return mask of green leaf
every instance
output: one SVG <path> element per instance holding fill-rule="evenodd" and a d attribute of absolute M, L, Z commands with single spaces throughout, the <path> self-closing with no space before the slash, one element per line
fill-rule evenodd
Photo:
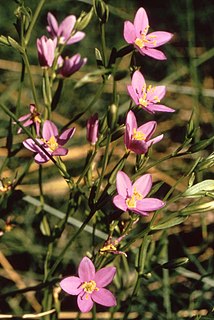
<path fill-rule="evenodd" d="M 180 224 L 184 222 L 187 218 L 186 216 L 184 217 L 178 216 L 180 217 L 175 217 L 171 219 L 162 219 L 162 222 L 160 219 L 160 223 L 156 225 L 151 227 L 152 230 L 158 230 L 167 229 Z"/>
<path fill-rule="evenodd" d="M 214 201 L 210 201 L 210 202 L 196 204 L 192 204 L 183 209 L 182 209 L 180 213 L 183 215 L 188 215 L 193 214 L 206 212 L 214 209 Z"/>
<path fill-rule="evenodd" d="M 199 197 L 204 196 L 208 193 L 212 193 L 214 190 L 214 180 L 205 180 L 201 182 L 200 182 L 193 186 L 187 189 L 183 194 L 183 196 L 190 197 Z"/>

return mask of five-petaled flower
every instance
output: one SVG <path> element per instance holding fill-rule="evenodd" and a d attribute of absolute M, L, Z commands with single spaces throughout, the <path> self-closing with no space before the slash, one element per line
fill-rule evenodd
<path fill-rule="evenodd" d="M 55 57 L 56 41 L 49 38 L 49 39 L 45 36 L 43 36 L 39 39 L 37 39 L 37 47 L 39 62 L 41 67 L 51 67 L 53 63 Z"/>
<path fill-rule="evenodd" d="M 55 124 L 49 120 L 45 120 L 42 131 L 42 138 L 40 139 L 37 138 L 36 140 L 38 144 L 36 144 L 34 140 L 30 138 L 24 141 L 23 144 L 26 148 L 36 153 L 37 153 L 35 157 L 34 158 L 37 163 L 44 163 L 50 160 L 50 156 L 64 156 L 68 153 L 68 149 L 63 147 L 63 146 L 73 135 L 75 131 L 75 128 L 70 128 L 66 130 L 59 136 L 58 130 Z M 41 149 L 43 148 L 46 152 L 45 152 Z M 42 148 L 39 147 L 42 146 Z"/>
<path fill-rule="evenodd" d="M 156 137 L 152 139 L 150 139 L 154 132 L 157 126 L 157 125 L 156 121 L 150 121 L 144 124 L 139 127 L 137 127 L 137 123 L 136 118 L 133 112 L 129 111 L 127 115 L 126 122 L 126 128 L 124 138 L 124 142 L 126 146 L 126 148 L 136 153 L 137 154 L 145 154 L 148 150 L 149 147 L 153 144 L 158 142 L 163 138 L 163 134 Z"/>
<path fill-rule="evenodd" d="M 85 37 L 85 33 L 81 31 L 76 32 L 74 29 L 76 21 L 76 17 L 74 15 L 70 15 L 65 18 L 59 25 L 56 19 L 53 14 L 49 12 L 47 16 L 48 26 L 47 25 L 47 30 L 53 39 L 57 39 L 58 43 L 63 44 L 67 44 L 69 45 L 80 41 Z"/>
<path fill-rule="evenodd" d="M 153 114 L 156 112 L 174 112 L 175 110 L 159 103 L 161 100 L 165 95 L 166 91 L 166 87 L 164 86 L 160 86 L 152 87 L 150 84 L 147 88 L 145 80 L 143 76 L 140 71 L 136 70 L 133 75 L 132 78 L 132 84 L 127 86 L 128 92 L 131 97 L 135 103 L 136 105 L 141 107 L 146 111 Z"/>
<path fill-rule="evenodd" d="M 41 123 L 40 114 L 37 110 L 36 106 L 34 104 L 30 104 L 30 113 L 27 114 L 22 116 L 17 120 L 21 122 L 23 122 L 24 120 L 23 126 L 26 127 L 33 125 L 35 126 L 37 136 L 39 136 L 40 132 L 40 125 Z M 22 129 L 23 128 L 19 128 L 18 131 L 18 133 L 21 133 Z"/>
<path fill-rule="evenodd" d="M 58 68 L 58 73 L 62 75 L 64 77 L 69 77 L 76 72 L 83 66 L 86 64 L 87 60 L 87 58 L 81 58 L 81 55 L 79 54 L 75 54 L 75 55 L 69 58 L 70 57 L 65 57 L 64 59 L 60 56 L 58 60 L 59 70 Z"/>
<path fill-rule="evenodd" d="M 143 55 L 147 55 L 158 60 L 164 60 L 167 58 L 161 50 L 154 49 L 166 43 L 171 39 L 173 35 L 169 32 L 159 31 L 148 34 L 149 24 L 148 17 L 145 9 L 141 7 L 137 12 L 134 19 L 134 23 L 129 21 L 125 21 L 124 26 L 124 38 L 129 44 L 133 44 L 136 49 Z"/>
<path fill-rule="evenodd" d="M 98 136 L 98 127 L 99 125 L 98 114 L 96 113 L 93 115 L 88 119 L 86 128 L 87 132 L 87 140 L 93 145 L 97 142 Z"/>
<path fill-rule="evenodd" d="M 81 260 L 78 270 L 78 276 L 73 276 L 67 277 L 60 282 L 61 288 L 67 293 L 73 295 L 78 295 L 77 299 L 77 303 L 79 308 L 81 312 L 88 312 L 92 309 L 94 302 L 107 307 L 111 307 L 116 305 L 116 300 L 113 294 L 107 289 L 105 287 L 112 282 L 113 279 L 116 272 L 116 267 L 106 267 L 101 269 L 96 272 L 94 265 L 90 259 L 85 257 Z"/>
<path fill-rule="evenodd" d="M 115 206 L 124 211 L 129 210 L 141 215 L 148 215 L 148 212 L 157 210 L 163 207 L 165 204 L 164 202 L 156 198 L 145 198 L 150 191 L 152 186 L 152 178 L 150 174 L 146 174 L 142 176 L 135 181 L 133 185 L 131 181 L 127 175 L 122 171 L 118 171 L 116 179 L 116 185 L 118 194 L 113 198 L 113 202 Z"/>

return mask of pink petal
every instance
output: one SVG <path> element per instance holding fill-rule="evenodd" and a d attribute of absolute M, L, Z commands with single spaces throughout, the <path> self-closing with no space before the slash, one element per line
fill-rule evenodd
<path fill-rule="evenodd" d="M 156 31 L 158 32 L 153 32 L 149 34 L 148 34 L 146 38 L 153 41 L 154 39 L 155 41 L 155 45 L 153 45 L 149 43 L 146 45 L 149 49 L 149 47 L 153 48 L 158 47 L 170 41 L 173 36 L 174 35 L 168 32 L 160 31 Z"/>
<path fill-rule="evenodd" d="M 146 88 L 145 84 L 145 80 L 141 72 L 137 70 L 136 70 L 133 75 L 132 78 L 132 86 L 137 93 L 139 98 L 142 97 L 143 93 L 144 93 Z M 138 103 L 139 105 L 139 102 Z"/>
<path fill-rule="evenodd" d="M 56 37 L 57 36 L 58 28 L 58 23 L 56 19 L 52 13 L 48 12 L 47 19 L 48 23 L 47 30 L 50 34 L 52 37 Z"/>
<path fill-rule="evenodd" d="M 128 85 L 127 88 L 129 94 L 137 106 L 139 103 L 139 96 L 137 95 L 135 89 L 131 86 L 133 85 Z"/>
<path fill-rule="evenodd" d="M 141 194 L 143 198 L 148 194 L 151 189 L 152 185 L 152 176 L 150 174 L 146 174 L 137 179 L 133 185 L 133 188 L 137 188 L 135 189 Z"/>
<path fill-rule="evenodd" d="M 163 134 L 160 135 L 152 139 L 147 142 L 147 146 L 149 147 L 154 144 L 162 140 L 163 138 Z"/>
<path fill-rule="evenodd" d="M 25 115 L 24 115 L 19 118 L 18 121 L 22 122 L 23 121 L 24 121 L 32 116 L 31 115 L 30 113 Z"/>
<path fill-rule="evenodd" d="M 70 36 L 76 22 L 76 17 L 73 15 L 69 15 L 71 16 L 68 16 L 63 20 L 59 26 L 57 36 L 59 37 L 63 37 L 66 42 Z"/>
<path fill-rule="evenodd" d="M 156 98 L 158 97 L 159 101 L 160 100 L 165 96 L 166 92 L 166 87 L 164 86 L 155 86 L 157 87 L 153 87 L 152 90 L 148 91 L 147 94 L 147 99 L 148 101 L 156 103 L 155 102 Z"/>
<path fill-rule="evenodd" d="M 137 201 L 137 203 L 136 207 L 138 210 L 147 211 L 154 211 L 159 209 L 163 207 L 165 204 L 164 202 L 158 199 L 154 198 L 147 198 Z"/>
<path fill-rule="evenodd" d="M 43 138 L 47 141 L 49 141 L 50 138 L 54 136 L 55 137 L 59 136 L 58 135 L 58 130 L 56 126 L 52 121 L 48 120 L 47 120 L 44 122 L 42 134 Z"/>
<path fill-rule="evenodd" d="M 30 119 L 28 120 L 22 124 L 25 128 L 26 127 L 29 126 L 33 124 L 33 121 Z"/>
<path fill-rule="evenodd" d="M 116 300 L 113 294 L 108 290 L 104 288 L 102 288 L 98 290 L 100 291 L 94 291 L 91 296 L 92 296 L 93 301 L 101 305 L 108 307 L 116 306 L 117 305 Z"/>
<path fill-rule="evenodd" d="M 147 143 L 145 141 L 141 140 L 132 140 L 129 146 L 129 149 L 137 154 L 145 154 L 147 152 L 148 148 Z"/>
<path fill-rule="evenodd" d="M 127 124 L 129 125 L 129 129 L 131 133 L 132 133 L 134 129 L 137 129 L 137 123 L 136 118 L 134 113 L 130 110 L 127 115 L 126 120 L 126 126 Z"/>
<path fill-rule="evenodd" d="M 113 202 L 115 206 L 125 212 L 127 209 L 128 208 L 124 198 L 120 195 L 116 195 L 113 199 Z"/>
<path fill-rule="evenodd" d="M 144 54 L 158 60 L 166 60 L 167 58 L 163 52 L 159 50 L 145 47 L 141 49 L 137 49 L 144 55 Z"/>
<path fill-rule="evenodd" d="M 143 32 L 144 34 L 146 29 L 149 25 L 149 23 L 147 14 L 144 8 L 140 7 L 142 8 L 139 8 L 135 16 L 134 21 L 134 25 L 136 32 L 137 37 L 141 37 L 141 35 Z"/>
<path fill-rule="evenodd" d="M 91 295 L 89 294 L 83 294 L 85 295 L 79 294 L 77 298 L 77 303 L 80 310 L 80 311 L 84 313 L 84 312 L 88 312 L 92 309 L 93 305 L 93 300 L 92 302 Z"/>
<path fill-rule="evenodd" d="M 38 153 L 34 158 L 35 162 L 39 163 L 37 164 L 48 162 L 50 159 L 46 154 L 41 151 L 41 152 Z"/>
<path fill-rule="evenodd" d="M 158 112 L 175 112 L 175 110 L 164 105 L 156 104 L 151 104 L 147 106 L 148 111 L 149 111 L 153 113 Z"/>
<path fill-rule="evenodd" d="M 81 281 L 79 277 L 71 276 L 69 277 L 67 277 L 60 282 L 60 287 L 67 293 L 73 295 L 78 295 L 83 289 L 81 287 L 82 282 Z"/>
<path fill-rule="evenodd" d="M 128 195 L 129 198 L 132 194 L 132 185 L 131 181 L 127 175 L 122 171 L 118 171 L 116 178 L 116 183 L 118 194 L 122 196 L 122 197 L 126 199 Z"/>
<path fill-rule="evenodd" d="M 63 145 L 72 137 L 75 132 L 76 128 L 70 128 L 66 130 L 59 136 L 59 138 L 57 140 L 58 144 L 62 146 Z"/>
<path fill-rule="evenodd" d="M 55 151 L 52 152 L 52 155 L 55 156 L 63 156 L 67 155 L 68 151 L 68 149 L 62 147 L 58 147 Z"/>
<path fill-rule="evenodd" d="M 79 278 L 80 278 L 82 282 L 87 282 L 94 279 L 95 273 L 95 269 L 94 265 L 91 260 L 87 257 L 84 257 L 81 261 L 79 265 L 78 272 Z"/>
<path fill-rule="evenodd" d="M 114 277 L 116 272 L 116 268 L 114 267 L 106 267 L 101 269 L 96 272 L 94 280 L 96 283 L 98 288 L 102 288 L 106 286 L 111 283 Z"/>
<path fill-rule="evenodd" d="M 145 134 L 146 136 L 146 140 L 149 140 L 151 136 L 152 136 L 155 131 L 157 126 L 157 122 L 155 121 L 150 121 L 146 123 L 139 127 L 138 130 L 139 131 Z"/>
<path fill-rule="evenodd" d="M 136 35 L 134 25 L 129 21 L 125 21 L 124 26 L 124 32 L 123 30 L 124 39 L 125 39 L 127 43 L 132 44 L 133 44 L 136 39 Z"/>
<path fill-rule="evenodd" d="M 68 45 L 76 43 L 80 41 L 85 37 L 85 33 L 81 31 L 79 31 L 77 32 L 66 41 L 66 45 L 67 43 Z"/>
<path fill-rule="evenodd" d="M 29 138 L 30 139 L 25 139 L 27 140 L 23 141 L 23 145 L 26 146 L 24 147 L 31 151 L 34 152 L 38 152 L 38 148 L 39 149 L 35 143 L 33 139 Z"/>

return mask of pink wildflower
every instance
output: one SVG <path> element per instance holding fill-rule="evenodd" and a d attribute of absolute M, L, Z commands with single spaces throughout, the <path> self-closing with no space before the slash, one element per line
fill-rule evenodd
<path fill-rule="evenodd" d="M 75 28 L 76 18 L 74 15 L 70 15 L 65 18 L 59 25 L 54 15 L 49 12 L 47 16 L 48 26 L 47 25 L 47 30 L 53 39 L 57 39 L 60 44 L 72 44 L 80 41 L 85 37 L 85 33 L 80 31 L 76 32 L 75 31 L 74 26 Z"/>
<path fill-rule="evenodd" d="M 98 114 L 96 113 L 89 118 L 87 122 L 87 140 L 93 145 L 97 142 L 98 136 L 98 124 L 99 126 Z"/>
<path fill-rule="evenodd" d="M 113 278 L 116 272 L 116 267 L 106 267 L 101 269 L 96 272 L 94 265 L 90 259 L 85 256 L 81 261 L 78 269 L 78 273 L 79 277 L 73 276 L 68 277 L 62 280 L 60 283 L 61 288 L 67 293 L 73 295 L 77 295 L 77 303 L 79 308 L 81 312 L 88 312 L 92 309 L 94 302 L 107 307 L 111 307 L 116 305 L 116 299 L 110 291 L 104 288 L 113 280 Z"/>
<path fill-rule="evenodd" d="M 55 55 L 56 41 L 49 39 L 45 36 L 43 36 L 39 39 L 37 39 L 37 47 L 38 55 L 40 66 L 45 67 L 51 67 L 53 63 Z"/>
<path fill-rule="evenodd" d="M 129 111 L 127 115 L 126 122 L 126 128 L 124 138 L 124 142 L 126 146 L 126 148 L 136 153 L 137 154 L 145 154 L 148 150 L 149 147 L 153 144 L 158 142 L 163 138 L 163 134 L 156 137 L 157 138 L 150 139 L 154 132 L 158 124 L 154 121 L 150 121 L 146 123 L 139 127 L 137 127 L 137 123 L 136 118 L 133 112 Z"/>
<path fill-rule="evenodd" d="M 40 125 L 41 123 L 40 114 L 37 110 L 36 106 L 34 104 L 30 104 L 30 113 L 27 114 L 22 116 L 18 119 L 20 122 L 25 121 L 23 124 L 24 127 L 29 127 L 27 126 L 35 125 L 36 131 L 37 136 L 39 136 L 40 132 Z M 19 128 L 18 131 L 18 133 L 21 133 L 22 129 L 23 128 Z"/>
<path fill-rule="evenodd" d="M 149 24 L 148 17 L 145 9 L 141 7 L 137 12 L 134 19 L 134 23 L 129 21 L 125 21 L 124 26 L 124 38 L 129 44 L 133 44 L 136 49 L 143 55 L 147 55 L 155 59 L 162 60 L 167 59 L 163 52 L 154 48 L 158 47 L 164 44 L 169 41 L 173 36 L 170 32 L 159 31 L 148 34 Z"/>
<path fill-rule="evenodd" d="M 154 198 L 145 198 L 150 191 L 152 186 L 152 178 L 150 174 L 145 174 L 135 181 L 133 185 L 131 181 L 127 175 L 123 171 L 118 171 L 116 179 L 116 183 L 118 195 L 113 198 L 113 202 L 115 206 L 124 211 L 129 210 L 141 215 L 148 215 L 148 212 L 157 210 L 163 207 L 165 204 L 164 202 L 158 199 Z"/>
<path fill-rule="evenodd" d="M 139 70 L 135 71 L 132 77 L 132 84 L 127 86 L 128 92 L 131 97 L 134 101 L 136 105 L 140 106 L 146 111 L 153 114 L 156 112 L 174 112 L 175 110 L 159 103 L 161 100 L 165 95 L 166 91 L 166 87 L 164 86 L 160 86 L 152 87 L 150 84 L 147 88 L 145 80 L 143 76 Z"/>
<path fill-rule="evenodd" d="M 75 128 L 71 128 L 66 130 L 59 136 L 58 130 L 54 123 L 47 119 L 44 123 L 42 133 L 42 139 L 36 139 L 37 142 L 46 150 L 49 155 L 54 156 L 64 156 L 68 153 L 68 149 L 62 147 L 73 135 L 75 131 Z M 35 157 L 34 158 L 37 163 L 44 163 L 50 160 L 49 156 L 45 153 L 43 151 L 35 142 L 34 140 L 30 138 L 24 141 L 23 144 L 25 147 L 33 152 L 37 153 Z"/>
<path fill-rule="evenodd" d="M 76 72 L 83 66 L 86 64 L 87 60 L 87 58 L 81 58 L 81 55 L 79 54 L 75 54 L 75 55 L 71 57 L 72 58 L 66 57 L 64 60 L 62 57 L 58 59 L 58 64 L 59 62 L 60 68 L 58 69 L 58 73 L 62 75 L 64 77 L 68 77 L 75 73 Z"/>

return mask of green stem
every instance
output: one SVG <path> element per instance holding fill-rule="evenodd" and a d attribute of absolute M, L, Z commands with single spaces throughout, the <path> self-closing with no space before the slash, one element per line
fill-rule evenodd
<path fill-rule="evenodd" d="M 37 19 L 44 4 L 46 0 L 40 0 L 40 2 L 38 4 L 32 19 L 27 32 L 25 38 L 25 45 L 27 46 L 28 43 L 30 39 L 31 35 L 33 29 Z"/>
<path fill-rule="evenodd" d="M 27 69 L 28 75 L 30 80 L 31 88 L 34 100 L 37 107 L 39 110 L 39 103 L 37 98 L 36 91 L 33 79 L 30 68 L 30 66 L 29 62 L 28 57 L 25 50 L 24 49 L 22 53 L 21 53 L 25 64 Z"/>
<path fill-rule="evenodd" d="M 96 201 L 98 197 L 100 189 L 104 176 L 105 171 L 107 166 L 109 155 L 109 147 L 111 139 L 111 134 L 109 129 L 109 132 L 107 134 L 107 140 L 106 145 L 105 152 L 103 160 L 101 174 L 99 179 L 98 186 L 96 191 L 95 200 Z"/>
<path fill-rule="evenodd" d="M 96 212 L 96 209 L 92 210 L 88 216 L 84 222 L 83 222 L 81 226 L 77 231 L 70 239 L 67 244 L 61 252 L 57 258 L 55 262 L 48 273 L 47 278 L 48 281 L 49 279 L 53 274 L 62 260 L 66 252 L 72 244 L 76 238 L 84 229 L 88 223 L 92 218 Z"/>
<path fill-rule="evenodd" d="M 107 61 L 106 46 L 105 31 L 105 24 L 101 22 L 100 25 L 101 40 L 102 50 L 103 62 L 105 69 L 107 66 Z"/>

